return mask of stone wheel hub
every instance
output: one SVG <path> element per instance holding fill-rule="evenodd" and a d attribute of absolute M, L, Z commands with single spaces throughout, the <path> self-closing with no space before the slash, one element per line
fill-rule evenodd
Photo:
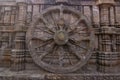
<path fill-rule="evenodd" d="M 59 45 L 65 45 L 68 41 L 68 34 L 64 31 L 57 31 L 54 36 L 55 43 Z"/>
<path fill-rule="evenodd" d="M 71 8 L 67 7 L 60 5 L 62 6 L 57 6 L 51 7 L 45 10 L 40 14 L 36 15 L 32 22 L 31 27 L 29 27 L 27 34 L 27 42 L 30 53 L 35 63 L 47 71 L 53 72 L 56 73 L 66 73 L 73 72 L 81 68 L 88 60 L 90 58 L 94 43 L 94 36 L 92 28 L 88 20 L 85 16 L 81 14 L 77 11 Z"/>

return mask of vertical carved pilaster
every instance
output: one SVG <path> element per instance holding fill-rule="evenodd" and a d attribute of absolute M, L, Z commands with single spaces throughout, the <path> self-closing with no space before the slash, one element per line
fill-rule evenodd
<path fill-rule="evenodd" d="M 98 70 L 102 72 L 114 72 L 116 68 L 116 65 L 118 65 L 118 53 L 116 51 L 116 29 L 114 25 L 113 27 L 109 26 L 110 24 L 109 20 L 110 22 L 109 13 L 111 11 L 109 11 L 112 6 L 114 6 L 114 0 L 98 0 L 97 4 L 98 4 L 100 11 L 101 9 L 100 14 L 101 17 L 100 18 L 101 24 L 100 22 L 101 26 L 100 25 L 101 29 L 101 32 L 99 34 L 100 38 L 99 43 L 100 48 L 99 46 L 98 61 L 98 66 L 99 64 L 98 69 Z"/>
<path fill-rule="evenodd" d="M 107 6 L 103 6 L 105 5 L 101 6 L 100 5 L 101 13 L 101 24 L 104 25 L 109 25 L 109 10 L 108 12 L 109 7 Z"/>
<path fill-rule="evenodd" d="M 119 60 L 119 65 L 120 63 L 120 26 L 118 29 L 117 27 L 117 31 L 116 44 L 116 51 L 118 52 Z"/>
<path fill-rule="evenodd" d="M 18 7 L 18 17 L 15 30 L 16 34 L 15 33 L 15 38 L 14 43 L 15 41 L 14 49 L 12 51 L 12 61 L 13 63 L 11 69 L 14 70 L 18 71 L 26 69 L 25 68 L 25 41 L 26 29 L 25 31 L 26 28 L 25 23 L 26 19 L 25 21 L 26 17 L 26 3 L 24 2 L 19 2 L 17 3 Z"/>

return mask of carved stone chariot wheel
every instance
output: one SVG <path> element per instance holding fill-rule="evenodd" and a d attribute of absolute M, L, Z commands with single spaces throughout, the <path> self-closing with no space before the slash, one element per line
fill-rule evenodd
<path fill-rule="evenodd" d="M 93 44 L 94 38 L 94 36 L 92 28 L 87 18 L 79 12 L 75 10 L 70 8 L 71 7 L 67 7 L 60 5 L 62 6 L 57 6 L 51 7 L 45 10 L 40 14 L 36 15 L 31 26 L 32 27 L 29 27 L 27 34 L 27 42 L 30 53 L 32 57 L 36 64 L 37 64 L 44 69 L 51 72 L 58 73 L 66 73 L 75 71 L 81 68 L 89 59 L 92 53 L 91 53 L 93 48 L 94 42 Z"/>

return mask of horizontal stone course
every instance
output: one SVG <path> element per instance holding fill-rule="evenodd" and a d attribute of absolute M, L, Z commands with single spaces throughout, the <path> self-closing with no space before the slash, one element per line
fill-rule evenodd
<path fill-rule="evenodd" d="M 21 74 L 23 75 L 18 74 L 20 75 L 13 75 L 15 76 L 11 75 L 3 76 L 0 75 L 0 80 L 120 80 L 120 74 L 75 74 L 77 75 L 73 74 L 75 75 L 71 74 L 47 74 L 43 75 L 39 74 L 33 75 L 35 74 L 28 75 L 30 74 L 26 75 Z"/>

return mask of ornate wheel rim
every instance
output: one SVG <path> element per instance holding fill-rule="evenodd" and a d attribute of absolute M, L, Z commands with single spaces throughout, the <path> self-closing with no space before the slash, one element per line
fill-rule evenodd
<path fill-rule="evenodd" d="M 57 6 L 51 7 L 45 10 L 40 14 L 36 15 L 33 21 L 33 22 L 29 28 L 27 34 L 27 42 L 30 53 L 32 57 L 36 64 L 37 64 L 44 69 L 51 72 L 60 73 L 66 73 L 75 71 L 81 68 L 89 59 L 92 53 L 92 52 L 94 45 L 94 34 L 91 26 L 89 21 L 88 20 L 85 16 L 81 14 L 77 11 L 68 7 L 63 6 L 61 5 L 62 6 Z"/>

